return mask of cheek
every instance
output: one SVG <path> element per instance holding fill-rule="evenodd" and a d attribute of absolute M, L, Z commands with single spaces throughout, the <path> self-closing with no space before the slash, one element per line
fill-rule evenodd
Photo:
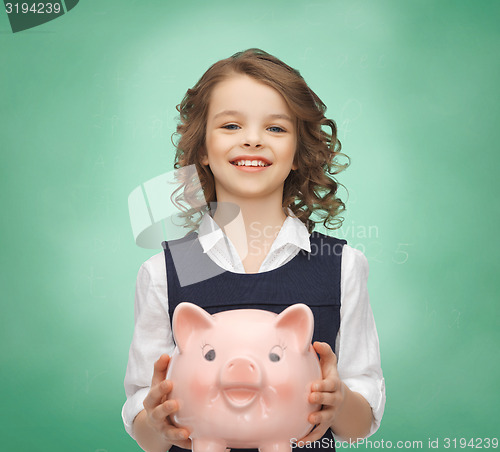
<path fill-rule="evenodd" d="M 203 400 L 218 390 L 217 386 L 217 374 L 215 369 L 200 369 L 194 377 L 190 382 L 189 387 L 190 394 L 193 396 L 194 400 Z"/>
<path fill-rule="evenodd" d="M 287 399 L 291 397 L 296 391 L 297 387 L 295 379 L 288 366 L 278 367 L 272 367 L 268 369 L 268 385 L 272 390 L 275 395 L 280 399 Z"/>
<path fill-rule="evenodd" d="M 295 139 L 294 139 L 289 142 L 287 150 L 287 154 L 290 164 L 294 163 L 296 152 L 297 147 Z"/>
<path fill-rule="evenodd" d="M 215 133 L 207 133 L 205 144 L 207 152 L 210 157 L 219 157 L 227 152 L 230 147 L 232 142 L 231 135 L 227 135 Z"/>
<path fill-rule="evenodd" d="M 279 143 L 279 147 L 275 148 L 278 153 L 279 151 L 279 157 L 283 163 L 285 163 L 290 166 L 292 166 L 295 157 L 296 151 L 296 144 L 294 139 L 286 139 Z"/>
<path fill-rule="evenodd" d="M 212 157 L 214 148 L 215 148 L 213 135 L 209 133 L 207 133 L 205 137 L 204 153 L 207 157 Z"/>
<path fill-rule="evenodd" d="M 296 392 L 296 386 L 293 382 L 287 381 L 289 382 L 281 382 L 275 385 L 274 389 L 276 392 L 278 399 L 283 400 L 291 400 Z"/>
<path fill-rule="evenodd" d="M 272 388 L 272 392 L 277 399 L 283 404 L 292 406 L 298 403 L 302 403 L 307 400 L 310 390 L 310 384 L 308 384 L 308 377 L 301 372 L 301 367 L 306 365 L 302 359 L 296 359 L 292 356 L 289 356 L 289 359 L 276 367 L 270 365 L 267 371 L 267 376 L 268 386 Z"/>

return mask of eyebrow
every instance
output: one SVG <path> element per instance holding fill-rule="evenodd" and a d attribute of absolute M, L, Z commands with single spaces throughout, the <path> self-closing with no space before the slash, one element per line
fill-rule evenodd
<path fill-rule="evenodd" d="M 242 114 L 238 111 L 234 110 L 224 110 L 224 111 L 217 113 L 214 117 L 215 120 L 219 117 L 224 116 L 237 116 Z M 283 114 L 269 114 L 267 117 L 270 119 L 282 119 L 286 120 L 290 122 L 293 122 L 289 115 Z"/>

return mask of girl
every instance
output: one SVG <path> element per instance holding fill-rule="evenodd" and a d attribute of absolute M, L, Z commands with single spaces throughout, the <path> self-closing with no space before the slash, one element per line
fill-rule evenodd
<path fill-rule="evenodd" d="M 195 165 L 210 212 L 192 222 L 193 231 L 183 239 L 164 244 L 164 251 L 145 262 L 139 271 L 136 290 L 135 327 L 125 381 L 127 399 L 122 414 L 126 429 L 144 450 L 153 452 L 191 448 L 188 430 L 172 426 L 167 417 L 178 409 L 177 401 L 167 399 L 173 383 L 165 379 L 169 358 L 174 348 L 170 320 L 176 305 L 182 301 L 194 302 L 212 313 L 227 309 L 258 308 L 279 312 L 297 302 L 306 302 L 313 311 L 315 319 L 314 348 L 319 355 L 323 379 L 313 384 L 309 402 L 323 405 L 322 409 L 308 416 L 314 431 L 296 443 L 328 439 L 314 443 L 315 448 L 333 450 L 332 431 L 336 439 L 354 441 L 372 434 L 378 429 L 385 405 L 384 379 L 381 371 L 378 338 L 367 292 L 368 263 L 364 255 L 341 240 L 314 232 L 315 222 L 331 228 L 345 205 L 336 196 L 337 184 L 332 176 L 345 168 L 336 161 L 340 149 L 335 122 L 325 117 L 326 107 L 295 70 L 263 50 L 251 49 L 215 63 L 187 93 L 180 105 L 179 142 L 177 146 L 176 168 Z M 187 281 L 185 275 L 196 273 L 195 268 L 207 270 L 207 277 Z M 231 206 L 237 205 L 241 222 L 233 221 Z"/>

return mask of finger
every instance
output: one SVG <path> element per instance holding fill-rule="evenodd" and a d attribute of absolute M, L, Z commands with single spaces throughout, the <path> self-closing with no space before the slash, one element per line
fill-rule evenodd
<path fill-rule="evenodd" d="M 172 414 L 178 410 L 178 402 L 174 400 L 167 400 L 167 401 L 158 406 L 151 411 L 151 416 L 153 420 L 157 421 L 162 421 Z"/>
<path fill-rule="evenodd" d="M 320 357 L 320 366 L 322 362 L 326 365 L 330 366 L 334 365 L 336 368 L 337 362 L 337 358 L 333 351 L 328 343 L 324 342 L 320 342 L 316 341 L 313 345 L 314 348 Z"/>
<path fill-rule="evenodd" d="M 334 407 L 340 404 L 340 398 L 337 392 L 332 393 L 330 392 L 315 392 L 310 394 L 309 398 L 309 402 L 313 404 L 317 404 L 325 406 L 330 406 Z"/>
<path fill-rule="evenodd" d="M 320 411 L 315 412 L 310 414 L 308 418 L 308 422 L 319 427 L 324 427 L 328 428 L 332 423 L 335 416 L 335 409 L 332 407 L 324 408 Z"/>
<path fill-rule="evenodd" d="M 187 449 L 191 450 L 193 448 L 193 444 L 190 439 L 180 439 L 182 440 L 173 441 L 172 444 L 173 446 L 177 446 L 183 449 Z"/>
<path fill-rule="evenodd" d="M 143 404 L 146 410 L 151 410 L 155 408 L 162 403 L 167 395 L 172 389 L 172 382 L 169 380 L 163 380 L 161 383 L 156 385 L 151 388 L 144 401 Z"/>
<path fill-rule="evenodd" d="M 191 439 L 186 439 L 188 440 L 184 440 L 174 441 L 176 442 L 172 444 L 181 448 L 191 450 L 192 448 L 192 444 Z"/>
<path fill-rule="evenodd" d="M 316 425 L 316 428 L 307 435 L 295 443 L 298 445 L 304 443 L 312 443 L 322 438 L 323 435 L 325 434 L 329 427 L 328 425 Z"/>
<path fill-rule="evenodd" d="M 166 424 L 162 430 L 162 433 L 166 439 L 170 442 L 174 442 L 179 444 L 179 441 L 187 440 L 189 437 L 189 431 L 184 428 L 179 428 L 170 424 Z"/>
<path fill-rule="evenodd" d="M 170 357 L 168 354 L 164 354 L 154 363 L 154 368 L 152 380 L 152 387 L 158 384 L 166 378 L 166 374 Z"/>
<path fill-rule="evenodd" d="M 330 376 L 322 380 L 318 380 L 312 383 L 311 388 L 311 393 L 320 392 L 335 392 L 340 390 L 342 383 L 340 379 L 336 376 L 334 377 Z"/>

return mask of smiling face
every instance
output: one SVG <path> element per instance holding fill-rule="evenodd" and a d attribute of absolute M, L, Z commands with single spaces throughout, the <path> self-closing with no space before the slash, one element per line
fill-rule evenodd
<path fill-rule="evenodd" d="M 309 414 L 320 409 L 320 405 L 309 403 L 310 384 L 321 378 L 321 367 L 311 342 L 315 320 L 311 311 L 306 305 L 296 304 L 277 314 L 265 310 L 249 309 L 230 310 L 211 315 L 198 306 L 191 303 L 180 303 L 173 314 L 173 333 L 177 346 L 168 367 L 167 378 L 173 381 L 173 388 L 168 397 L 179 401 L 179 408 L 171 417 L 176 425 L 189 426 L 192 438 L 217 438 L 222 441 L 226 440 L 229 448 L 256 448 L 284 439 L 288 445 L 290 437 L 301 438 L 311 430 L 312 426 L 308 421 Z M 289 416 L 290 412 L 303 413 L 298 416 Z"/>
<path fill-rule="evenodd" d="M 203 165 L 209 165 L 215 179 L 215 184 L 218 201 L 226 201 L 238 202 L 238 198 L 276 198 L 281 203 L 284 182 L 291 170 L 296 168 L 293 162 L 296 148 L 296 139 L 295 120 L 284 99 L 275 89 L 246 75 L 236 74 L 215 85 L 211 94 L 206 127 L 205 154 L 202 160 Z"/>

